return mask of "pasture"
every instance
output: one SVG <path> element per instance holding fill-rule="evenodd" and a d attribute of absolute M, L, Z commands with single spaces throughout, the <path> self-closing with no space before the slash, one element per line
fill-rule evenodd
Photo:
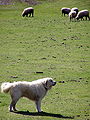
<path fill-rule="evenodd" d="M 59 120 L 57 119 L 64 120 L 72 120 L 70 119 L 79 120 L 89 120 L 90 118 L 90 59 L 90 21 L 87 20 L 75 22 L 70 22 L 68 16 L 63 17 L 60 10 L 63 7 L 77 7 L 80 9 L 78 10 L 87 9 L 90 11 L 90 0 L 48 0 L 42 0 L 42 3 L 32 7 L 36 10 L 35 11 L 34 17 L 22 17 L 21 14 L 24 8 L 28 7 L 29 5 L 22 3 L 16 0 L 16 3 L 11 5 L 0 5 L 0 84 L 5 81 L 9 82 L 20 81 L 31 81 L 46 77 L 52 77 L 57 83 L 48 93 L 45 97 L 42 102 L 42 108 L 45 113 L 38 113 L 36 112 L 34 103 L 25 98 L 20 99 L 20 100 L 17 104 L 17 109 L 21 112 L 13 113 L 8 111 L 8 107 L 11 99 L 9 94 L 0 93 L 0 120 L 19 120 L 17 119 L 26 120 Z"/>

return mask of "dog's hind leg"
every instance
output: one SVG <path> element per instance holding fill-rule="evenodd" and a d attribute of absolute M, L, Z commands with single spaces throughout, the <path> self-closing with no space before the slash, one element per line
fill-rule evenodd
<path fill-rule="evenodd" d="M 42 112 L 41 107 L 41 100 L 39 100 L 35 102 L 37 111 L 40 112 Z"/>
<path fill-rule="evenodd" d="M 12 112 L 13 111 L 17 111 L 15 107 L 16 104 L 19 99 L 12 99 L 12 101 L 10 105 L 9 111 Z"/>
<path fill-rule="evenodd" d="M 12 99 L 9 110 L 10 112 L 15 111 L 17 111 L 15 107 L 18 100 L 19 100 L 21 96 L 20 93 L 17 97 L 16 93 L 14 94 L 12 94 L 11 97 Z"/>
<path fill-rule="evenodd" d="M 13 100 L 10 105 L 9 110 L 11 112 L 13 112 L 13 106 L 15 106 L 15 104 Z"/>

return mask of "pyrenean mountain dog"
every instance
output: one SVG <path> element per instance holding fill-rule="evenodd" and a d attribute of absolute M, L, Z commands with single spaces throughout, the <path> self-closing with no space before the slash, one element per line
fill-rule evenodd
<path fill-rule="evenodd" d="M 15 106 L 18 100 L 22 97 L 26 97 L 34 101 L 35 101 L 36 107 L 38 112 L 42 112 L 41 107 L 41 101 L 42 99 L 46 94 L 49 89 L 52 89 L 50 88 L 56 84 L 56 82 L 51 78 L 42 78 L 44 79 L 40 79 L 35 81 L 29 82 L 24 81 L 20 82 L 22 81 L 10 83 L 8 82 L 2 83 L 1 88 L 1 92 L 5 92 L 6 93 L 10 92 L 10 93 L 12 100 L 10 106 L 10 112 L 15 111 L 16 111 L 16 110 Z"/>

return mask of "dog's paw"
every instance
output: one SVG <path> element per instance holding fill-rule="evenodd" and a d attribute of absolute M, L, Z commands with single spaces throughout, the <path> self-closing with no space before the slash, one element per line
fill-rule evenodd
<path fill-rule="evenodd" d="M 38 111 L 38 113 L 43 113 L 42 109 L 41 111 Z"/>

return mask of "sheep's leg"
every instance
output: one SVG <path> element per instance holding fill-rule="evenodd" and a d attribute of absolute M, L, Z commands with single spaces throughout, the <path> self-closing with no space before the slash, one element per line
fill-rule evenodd
<path fill-rule="evenodd" d="M 28 14 L 26 14 L 26 17 L 28 17 Z"/>
<path fill-rule="evenodd" d="M 32 13 L 32 17 L 34 17 L 33 12 Z"/>
<path fill-rule="evenodd" d="M 90 17 L 88 16 L 89 21 L 90 19 Z"/>
<path fill-rule="evenodd" d="M 72 18 L 70 16 L 70 22 Z"/>
<path fill-rule="evenodd" d="M 84 20 L 83 16 L 81 19 L 82 20 Z"/>
<path fill-rule="evenodd" d="M 30 12 L 29 17 L 31 17 L 31 13 Z"/>

